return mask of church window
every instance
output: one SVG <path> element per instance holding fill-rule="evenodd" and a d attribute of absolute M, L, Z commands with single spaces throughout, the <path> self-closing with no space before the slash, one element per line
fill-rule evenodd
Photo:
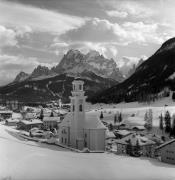
<path fill-rule="evenodd" d="M 79 111 L 82 112 L 83 111 L 83 107 L 81 103 L 79 106 Z"/>
<path fill-rule="evenodd" d="M 79 88 L 79 90 L 82 90 L 82 85 L 80 83 Z"/>
<path fill-rule="evenodd" d="M 65 145 L 67 143 L 67 139 L 65 137 Z"/>
<path fill-rule="evenodd" d="M 63 136 L 62 138 L 62 144 L 63 142 Z"/>
<path fill-rule="evenodd" d="M 73 109 L 72 109 L 74 113 L 75 109 L 75 105 L 73 105 Z"/>

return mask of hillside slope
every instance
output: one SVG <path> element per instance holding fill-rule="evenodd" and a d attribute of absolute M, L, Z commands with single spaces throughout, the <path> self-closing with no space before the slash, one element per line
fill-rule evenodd
<path fill-rule="evenodd" d="M 175 89 L 175 83 L 174 85 L 175 79 L 175 38 L 172 38 L 164 43 L 158 50 L 158 51 L 145 61 L 136 69 L 135 73 L 123 82 L 106 90 L 102 92 L 98 93 L 91 98 L 91 101 L 95 103 L 98 102 L 103 102 L 108 103 L 113 102 L 117 103 L 123 101 L 136 101 L 140 98 L 149 94 L 156 94 L 163 90 L 163 89 L 168 87 L 169 88 L 173 90 Z"/>
<path fill-rule="evenodd" d="M 20 82 L 16 83 L 12 83 L 6 86 L 0 88 L 0 93 L 1 99 L 16 99 L 20 101 L 25 103 L 32 102 L 47 102 L 51 100 L 56 100 L 60 98 L 65 102 L 69 102 L 69 97 L 71 94 L 72 86 L 72 82 L 75 78 L 76 77 L 65 74 L 60 74 L 62 75 L 57 75 L 46 78 L 36 78 L 31 80 L 27 80 Z M 103 78 L 98 76 L 91 72 L 86 71 L 86 72 L 81 73 L 80 77 L 85 81 L 85 89 L 87 97 L 91 97 L 95 92 L 103 90 L 117 84 L 117 82 L 111 79 Z"/>

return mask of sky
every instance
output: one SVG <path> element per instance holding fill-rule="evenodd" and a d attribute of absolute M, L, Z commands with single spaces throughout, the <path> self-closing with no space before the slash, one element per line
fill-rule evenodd
<path fill-rule="evenodd" d="M 97 50 L 107 58 L 113 58 L 119 67 L 124 70 L 136 63 L 142 58 L 145 59 L 153 54 L 161 45 L 164 41 L 175 36 L 175 0 L 0 0 L 0 85 L 4 85 L 12 81 L 20 71 L 31 73 L 34 68 L 40 64 L 49 67 L 49 68 L 59 63 L 63 55 L 70 49 L 77 49 L 86 54 L 90 50 Z"/>

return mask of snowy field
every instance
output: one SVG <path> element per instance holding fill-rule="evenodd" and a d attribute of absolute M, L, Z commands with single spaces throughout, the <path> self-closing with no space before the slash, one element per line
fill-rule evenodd
<path fill-rule="evenodd" d="M 87 104 L 87 108 L 92 112 L 96 113 L 99 117 L 101 111 L 103 111 L 104 116 L 104 120 L 108 121 L 109 122 L 113 122 L 114 120 L 114 114 L 117 112 L 122 112 L 124 121 L 129 122 L 134 125 L 144 125 L 144 116 L 146 111 L 150 109 L 152 109 L 153 113 L 153 125 L 154 127 L 158 127 L 159 125 L 159 118 L 160 114 L 164 115 L 167 110 L 169 111 L 171 115 L 175 114 L 175 102 L 173 102 L 171 98 L 167 97 L 169 98 L 164 98 L 154 103 L 149 104 L 143 103 L 134 102 L 130 103 L 110 104 L 96 104 L 91 106 L 90 104 Z M 134 114 L 135 117 L 132 118 L 130 117 Z"/>
<path fill-rule="evenodd" d="M 159 162 L 153 159 L 138 158 L 134 158 L 125 156 L 120 156 L 112 154 L 102 153 L 78 153 L 69 151 L 55 146 L 37 143 L 23 140 L 15 137 L 15 130 L 10 127 L 7 127 L 3 125 L 0 125 L 0 180 L 22 180 L 26 179 L 33 180 L 31 179 L 51 180 L 53 179 L 62 180 L 120 180 L 175 180 L 175 166 Z"/>

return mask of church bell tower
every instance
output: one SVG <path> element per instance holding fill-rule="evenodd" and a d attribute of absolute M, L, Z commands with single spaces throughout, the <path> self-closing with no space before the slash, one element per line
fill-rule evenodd
<path fill-rule="evenodd" d="M 85 104 L 86 96 L 84 96 L 84 92 L 85 93 L 83 89 L 84 82 L 82 80 L 78 79 L 77 79 L 72 82 L 73 88 L 72 93 L 71 91 L 72 95 L 70 98 L 71 100 L 71 111 L 72 115 L 71 126 L 70 136 L 71 140 L 71 145 L 76 148 L 79 149 L 83 149 L 84 145 L 84 131 L 85 113 Z"/>

